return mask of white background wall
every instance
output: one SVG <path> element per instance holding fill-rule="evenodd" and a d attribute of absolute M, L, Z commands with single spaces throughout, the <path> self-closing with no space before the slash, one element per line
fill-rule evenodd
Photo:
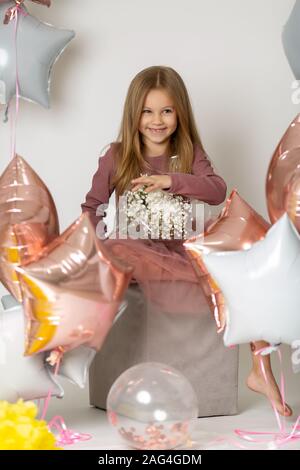
<path fill-rule="evenodd" d="M 22 100 L 18 125 L 17 150 L 33 167 L 46 182 L 56 201 L 63 230 L 80 214 L 80 204 L 90 186 L 92 174 L 96 169 L 99 150 L 115 138 L 119 127 L 126 91 L 133 76 L 143 68 L 156 64 L 170 65 L 181 74 L 187 85 L 205 147 L 228 184 L 228 188 L 236 187 L 249 203 L 266 216 L 264 185 L 268 163 L 278 141 L 292 119 L 299 111 L 299 106 L 291 102 L 291 85 L 293 78 L 281 44 L 281 32 L 293 6 L 294 0 L 154 0 L 150 2 L 143 0 L 53 0 L 50 9 L 27 2 L 27 6 L 32 14 L 56 26 L 76 30 L 76 36 L 54 67 L 52 75 L 51 98 L 51 109 L 47 110 L 37 105 Z M 10 127 L 0 122 L 0 170 L 4 169 L 10 159 L 9 148 Z"/>
<path fill-rule="evenodd" d="M 53 69 L 51 92 L 51 109 L 47 110 L 28 102 L 21 101 L 16 149 L 33 167 L 49 187 L 57 205 L 62 229 L 66 228 L 80 213 L 80 204 L 90 186 L 92 174 L 96 169 L 99 150 L 116 138 L 127 88 L 134 75 L 145 67 L 162 64 L 173 67 L 181 74 L 188 88 L 199 128 L 206 149 L 228 184 L 228 188 L 236 187 L 244 198 L 257 210 L 267 217 L 264 187 L 267 167 L 274 149 L 290 122 L 300 110 L 291 100 L 291 84 L 294 79 L 284 54 L 281 42 L 281 32 L 293 6 L 293 0 L 137 0 L 53 0 L 49 9 L 26 2 L 31 13 L 56 26 L 76 30 L 76 36 Z M 10 159 L 9 149 L 10 127 L 0 121 L 0 171 L 4 170 Z"/>

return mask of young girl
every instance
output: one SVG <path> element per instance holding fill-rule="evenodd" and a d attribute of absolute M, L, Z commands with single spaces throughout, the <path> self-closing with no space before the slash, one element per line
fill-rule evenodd
<path fill-rule="evenodd" d="M 135 191 L 146 185 L 146 193 L 160 189 L 167 193 L 175 194 L 195 199 L 211 205 L 217 205 L 223 202 L 226 196 L 226 185 L 223 179 L 215 173 L 203 148 L 196 126 L 187 90 L 179 74 L 170 67 L 154 66 L 141 71 L 131 82 L 126 99 L 121 127 L 117 142 L 112 144 L 104 156 L 99 159 L 99 167 L 93 178 L 92 186 L 81 209 L 89 212 L 95 228 L 101 224 L 104 213 L 96 209 L 101 205 L 108 203 L 111 193 L 116 190 L 116 201 L 127 190 Z M 183 246 L 183 240 L 161 240 L 141 239 L 135 240 L 128 238 L 124 240 L 106 239 L 105 243 L 115 255 L 126 261 L 134 267 L 133 280 L 138 283 L 151 301 L 160 304 L 163 309 L 176 313 L 184 312 L 199 314 L 208 307 L 191 263 Z M 261 372 L 258 357 L 254 354 L 255 350 L 263 347 L 266 343 L 260 342 L 251 345 L 253 368 L 246 383 L 252 390 L 262 393 L 274 400 L 279 413 L 290 416 L 291 410 L 287 405 L 283 406 L 279 390 L 272 372 L 269 356 L 264 356 L 269 385 L 267 386 Z"/>

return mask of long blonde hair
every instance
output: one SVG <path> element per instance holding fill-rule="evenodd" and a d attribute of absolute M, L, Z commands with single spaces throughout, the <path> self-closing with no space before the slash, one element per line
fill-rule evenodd
<path fill-rule="evenodd" d="M 129 87 L 125 102 L 121 126 L 117 140 L 118 144 L 115 155 L 116 163 L 115 167 L 116 171 L 113 180 L 117 196 L 121 195 L 127 189 L 129 189 L 131 180 L 139 176 L 141 172 L 150 167 L 143 157 L 143 145 L 139 130 L 139 124 L 142 111 L 146 97 L 150 90 L 157 89 L 162 89 L 166 91 L 173 100 L 177 115 L 177 128 L 171 138 L 171 155 L 178 155 L 177 159 L 170 159 L 169 164 L 169 172 L 175 171 L 185 173 L 191 173 L 194 154 L 194 145 L 198 145 L 203 151 L 203 147 L 197 130 L 189 97 L 184 82 L 178 73 L 170 67 L 160 66 L 153 66 L 143 70 L 134 77 Z"/>

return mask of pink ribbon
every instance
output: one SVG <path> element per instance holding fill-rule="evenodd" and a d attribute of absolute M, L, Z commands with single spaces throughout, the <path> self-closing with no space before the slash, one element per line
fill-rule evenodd
<path fill-rule="evenodd" d="M 16 0 L 16 5 L 7 9 L 3 22 L 5 24 L 9 24 L 12 20 L 16 19 L 17 20 L 19 12 L 21 15 L 26 16 L 29 14 L 23 9 L 22 3 L 25 1 L 23 0 Z"/>
<path fill-rule="evenodd" d="M 274 400 L 270 398 L 271 403 L 279 429 L 279 432 L 265 432 L 245 431 L 240 429 L 236 429 L 235 432 L 239 437 L 247 441 L 257 443 L 269 443 L 270 445 L 280 446 L 292 441 L 300 440 L 300 414 L 298 417 L 290 432 L 286 432 L 286 426 L 285 417 L 280 416 L 277 410 Z M 283 406 L 285 406 L 285 381 L 283 372 L 281 351 L 278 349 L 277 351 L 280 363 L 280 388 Z M 260 356 L 260 364 L 264 379 L 267 385 L 269 384 L 262 358 Z M 261 354 L 269 348 L 263 348 L 255 352 L 255 354 Z M 265 439 L 258 439 L 254 436 L 272 436 Z"/>
<path fill-rule="evenodd" d="M 58 348 L 57 349 L 51 352 L 50 356 L 45 360 L 49 363 L 49 358 L 53 357 L 53 354 L 55 354 L 55 365 L 54 374 L 55 378 L 57 376 L 61 361 L 63 355 L 63 351 Z M 51 400 L 52 392 L 52 387 L 48 392 L 47 396 L 44 400 L 44 403 L 43 408 L 41 414 L 41 420 L 44 420 L 48 410 L 50 401 Z"/>
<path fill-rule="evenodd" d="M 15 47 L 16 75 L 16 100 L 15 115 L 11 122 L 11 149 L 12 159 L 15 155 L 16 149 L 16 126 L 19 109 L 19 83 L 17 59 L 17 36 L 19 13 L 27 15 L 20 4 L 24 2 L 20 0 L 16 2 L 16 6 L 9 9 L 6 13 L 5 18 L 9 17 L 8 23 L 14 19 L 15 21 L 14 35 Z M 54 428 L 59 432 L 58 436 L 56 437 L 58 445 L 69 445 L 81 441 L 85 441 L 91 439 L 91 434 L 78 433 L 68 429 L 64 420 L 61 416 L 55 416 L 48 424 L 49 429 Z M 52 352 L 51 358 L 55 367 L 54 376 L 57 376 L 61 360 L 64 352 L 64 348 L 58 348 Z M 45 399 L 40 419 L 45 419 L 51 398 L 52 393 L 52 389 L 49 389 L 47 396 Z"/>
<path fill-rule="evenodd" d="M 14 10 L 14 14 L 13 18 L 15 19 L 14 32 L 15 55 L 16 73 L 16 94 L 15 113 L 14 117 L 10 105 L 9 106 L 9 112 L 11 116 L 11 157 L 14 158 L 16 153 L 16 132 L 17 122 L 19 110 L 19 102 L 20 96 L 19 91 L 20 89 L 19 84 L 18 65 L 17 58 L 18 60 L 17 53 L 17 36 L 19 21 L 18 23 L 19 18 L 19 14 L 21 11 L 25 14 L 27 14 L 22 8 L 21 4 L 19 4 L 9 10 Z"/>
<path fill-rule="evenodd" d="M 78 442 L 88 440 L 92 438 L 90 434 L 75 432 L 67 427 L 63 417 L 58 415 L 53 417 L 48 424 L 48 427 L 51 432 L 53 427 L 59 433 L 56 436 L 56 442 L 58 446 L 71 445 Z M 55 365 L 54 376 L 57 376 L 64 350 L 63 348 L 56 348 L 50 355 L 50 360 L 53 360 L 52 365 Z M 45 399 L 40 419 L 44 420 L 48 410 L 51 397 L 52 393 L 52 389 L 50 389 Z"/>
<path fill-rule="evenodd" d="M 66 445 L 71 445 L 78 442 L 90 440 L 92 436 L 90 434 L 84 433 L 75 432 L 68 428 L 64 420 L 61 416 L 56 416 L 47 424 L 51 432 L 53 427 L 58 432 L 58 436 L 56 436 L 56 441 L 57 445 L 65 446 Z"/>
<path fill-rule="evenodd" d="M 269 443 L 269 449 L 274 449 L 291 441 L 296 441 L 300 439 L 300 415 L 297 419 L 290 432 L 286 431 L 285 417 L 281 418 L 276 408 L 275 403 L 271 398 L 270 401 L 272 405 L 279 429 L 279 432 L 269 432 L 247 431 L 236 429 L 235 432 L 238 437 L 252 443 Z M 214 439 L 207 444 L 207 448 L 221 444 L 230 444 L 243 450 L 255 450 L 242 444 L 237 439 L 220 436 L 219 438 Z M 279 357 L 280 365 L 280 386 L 283 405 L 285 407 L 285 383 L 282 365 L 282 358 L 280 350 L 276 349 Z M 258 354 L 262 355 L 274 350 L 274 347 L 266 347 L 255 352 L 256 356 Z M 269 384 L 262 358 L 260 358 L 260 365 L 266 383 Z M 269 436 L 265 439 L 257 438 L 256 437 Z"/>

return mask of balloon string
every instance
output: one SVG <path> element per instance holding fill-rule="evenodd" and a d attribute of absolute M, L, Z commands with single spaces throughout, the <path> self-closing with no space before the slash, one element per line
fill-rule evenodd
<path fill-rule="evenodd" d="M 54 416 L 48 424 L 49 430 L 50 428 L 51 432 L 53 427 L 58 432 L 58 436 L 56 437 L 56 441 L 58 445 L 68 445 L 83 441 L 89 440 L 93 437 L 90 434 L 84 433 L 75 432 L 70 429 L 68 429 L 64 420 L 61 416 Z"/>
<path fill-rule="evenodd" d="M 16 73 L 16 89 L 15 114 L 11 120 L 11 155 L 14 159 L 16 152 L 16 131 L 19 108 L 20 91 L 19 80 L 18 65 L 17 42 L 17 36 L 19 20 L 19 14 L 28 15 L 23 9 L 21 5 L 22 2 L 18 2 L 16 6 L 10 9 L 10 14 L 9 21 L 15 19 L 14 28 L 15 61 L 16 67 L 15 71 Z M 60 416 L 56 416 L 47 424 L 50 430 L 54 427 L 58 432 L 56 439 L 58 445 L 66 445 L 73 444 L 77 442 L 91 439 L 92 435 L 75 432 L 67 428 L 64 419 Z M 50 388 L 44 402 L 40 420 L 44 420 L 46 416 L 49 406 L 52 394 L 53 388 Z M 63 354 L 63 350 L 57 350 L 57 357 L 55 363 L 55 367 L 54 376 L 57 376 Z M 9 107 L 9 113 L 12 115 L 10 105 Z"/>
<path fill-rule="evenodd" d="M 244 431 L 240 429 L 236 429 L 235 432 L 239 437 L 247 441 L 259 443 L 263 442 L 271 444 L 278 446 L 282 445 L 290 441 L 300 440 L 300 414 L 297 418 L 293 426 L 291 432 L 286 432 L 286 426 L 285 417 L 281 417 L 279 414 L 274 401 L 272 398 L 269 398 L 275 415 L 279 430 L 279 432 L 266 432 Z M 280 389 L 282 400 L 283 407 L 285 407 L 285 381 L 283 371 L 281 350 L 277 350 L 280 366 Z M 260 356 L 260 364 L 264 379 L 267 385 L 269 385 L 269 383 L 262 358 Z M 257 439 L 251 436 L 272 436 L 272 438 L 263 439 Z M 260 354 L 264 351 L 268 349 L 269 348 L 263 348 L 255 352 L 255 354 Z"/>
<path fill-rule="evenodd" d="M 15 20 L 18 14 L 22 9 L 22 6 L 21 6 L 24 1 L 25 0 L 15 0 L 15 5 L 16 6 L 10 7 L 6 10 L 3 22 L 6 25 L 10 23 L 14 18 Z M 23 9 L 23 11 L 25 15 L 27 14 Z"/>
<path fill-rule="evenodd" d="M 11 117 L 11 141 L 10 145 L 11 149 L 11 157 L 14 158 L 16 151 L 16 134 L 17 122 L 19 111 L 20 89 L 19 80 L 18 59 L 17 40 L 19 21 L 19 15 L 27 16 L 29 14 L 23 9 L 22 5 L 23 1 L 18 1 L 15 7 L 11 7 L 11 8 L 7 10 L 4 22 L 7 24 L 14 19 L 14 35 L 15 57 L 15 69 L 16 81 L 15 88 L 16 92 L 15 105 L 15 115 L 13 115 L 11 107 L 11 102 L 7 107 L 6 115 L 8 113 Z M 4 120 L 6 123 L 7 119 L 5 116 Z"/>
<path fill-rule="evenodd" d="M 58 415 L 52 418 L 48 424 L 49 431 L 57 431 L 56 440 L 57 445 L 61 446 L 66 445 L 71 445 L 78 442 L 83 441 L 90 440 L 92 437 L 92 435 L 85 433 L 74 432 L 74 431 L 68 428 L 63 417 Z M 59 369 L 64 352 L 63 348 L 58 348 L 54 351 L 55 363 L 54 377 L 57 377 Z M 52 395 L 53 387 L 48 392 L 47 396 L 44 401 L 43 409 L 41 415 L 41 420 L 45 419 L 49 406 Z"/>
<path fill-rule="evenodd" d="M 16 151 L 16 131 L 17 123 L 19 108 L 19 88 L 18 63 L 17 41 L 17 37 L 19 21 L 19 13 L 27 14 L 19 4 L 11 9 L 11 13 L 10 20 L 15 19 L 14 26 L 14 35 L 15 57 L 15 67 L 16 81 L 15 88 L 16 92 L 15 105 L 15 115 L 13 115 L 9 104 L 9 112 L 11 116 L 11 158 L 14 158 Z"/>
<path fill-rule="evenodd" d="M 47 395 L 44 401 L 43 407 L 41 415 L 41 420 L 45 419 L 49 406 L 52 395 L 53 389 L 53 387 L 52 386 L 49 390 Z M 57 353 L 55 364 L 54 377 L 57 377 L 61 361 L 63 353 L 62 351 L 56 351 Z"/>

